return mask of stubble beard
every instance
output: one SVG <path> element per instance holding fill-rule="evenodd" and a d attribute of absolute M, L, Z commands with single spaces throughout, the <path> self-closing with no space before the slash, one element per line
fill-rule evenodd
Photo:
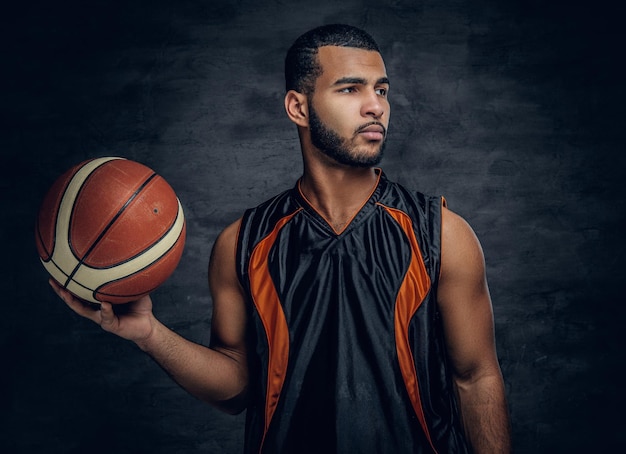
<path fill-rule="evenodd" d="M 339 163 L 350 167 L 367 168 L 375 166 L 379 164 L 383 157 L 386 140 L 385 136 L 376 153 L 359 152 L 358 147 L 352 144 L 351 140 L 340 137 L 337 133 L 323 123 L 316 113 L 311 103 L 309 103 L 309 125 L 312 144 L 327 156 Z"/>

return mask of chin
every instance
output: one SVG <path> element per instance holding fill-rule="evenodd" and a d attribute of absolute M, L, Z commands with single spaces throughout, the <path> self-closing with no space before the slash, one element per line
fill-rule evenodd
<path fill-rule="evenodd" d="M 357 156 L 353 157 L 352 162 L 358 167 L 372 167 L 378 165 L 382 161 L 384 153 L 384 144 L 382 144 L 379 149 L 372 153 L 362 153 Z"/>
<path fill-rule="evenodd" d="M 365 156 L 361 156 L 350 158 L 352 159 L 347 159 L 342 163 L 351 167 L 360 168 L 370 168 L 378 165 L 382 160 L 382 153 L 378 153 L 377 155 Z"/>

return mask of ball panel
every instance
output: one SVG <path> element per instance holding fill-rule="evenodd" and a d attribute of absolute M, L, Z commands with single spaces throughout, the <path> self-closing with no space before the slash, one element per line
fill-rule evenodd
<path fill-rule="evenodd" d="M 124 209 L 116 220 L 106 231 L 106 235 L 97 242 L 83 262 L 87 265 L 94 268 L 105 268 L 117 265 L 131 259 L 151 247 L 163 237 L 174 225 L 178 215 L 179 205 L 178 200 L 173 190 L 162 177 L 156 176 L 147 183 L 136 196 Z"/>
<path fill-rule="evenodd" d="M 53 279 L 62 286 L 65 286 L 68 278 L 68 274 L 63 271 L 53 260 L 44 261 L 42 258 L 41 261 L 44 267 L 48 272 Z"/>
<path fill-rule="evenodd" d="M 151 169 L 133 161 L 123 160 L 116 160 L 107 162 L 92 172 L 84 182 L 78 193 L 72 210 L 69 231 L 70 244 L 75 255 L 82 259 L 87 255 L 92 247 L 96 245 L 111 223 L 130 200 L 131 201 L 138 191 L 154 173 Z M 130 243 L 123 241 L 122 246 Z"/>
<path fill-rule="evenodd" d="M 63 287 L 71 293 L 78 298 L 83 300 L 95 303 L 101 303 L 94 298 L 94 294 L 93 290 L 82 285 L 75 281 L 71 280 Z"/>
<path fill-rule="evenodd" d="M 108 283 L 97 289 L 94 295 L 96 300 L 114 303 L 123 303 L 135 300 L 152 292 L 169 278 L 180 259 L 184 250 L 185 236 L 185 231 L 183 230 L 177 243 L 162 257 L 158 260 L 152 263 L 146 268 L 134 274 L 119 280 Z"/>
<path fill-rule="evenodd" d="M 85 163 L 85 161 L 71 168 L 56 180 L 45 195 L 38 213 L 36 228 L 36 244 L 39 256 L 42 260 L 47 261 L 51 258 L 54 249 L 56 229 L 57 217 L 63 196 L 71 180 L 77 172 Z"/>

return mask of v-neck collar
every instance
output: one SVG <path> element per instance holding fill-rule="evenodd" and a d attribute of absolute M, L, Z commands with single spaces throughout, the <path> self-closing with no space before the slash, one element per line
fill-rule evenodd
<path fill-rule="evenodd" d="M 381 168 L 375 168 L 378 178 L 374 188 L 364 203 L 349 222 L 345 225 L 341 231 L 336 231 L 325 217 L 316 209 L 313 206 L 304 195 L 301 189 L 300 184 L 301 179 L 298 180 L 293 190 L 300 206 L 304 209 L 306 213 L 312 217 L 330 234 L 334 236 L 339 237 L 344 235 L 355 227 L 375 209 L 377 203 L 384 191 L 387 185 L 387 179 Z"/>

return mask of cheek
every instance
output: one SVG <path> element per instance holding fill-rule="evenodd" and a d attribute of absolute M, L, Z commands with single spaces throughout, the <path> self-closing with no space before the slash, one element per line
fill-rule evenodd
<path fill-rule="evenodd" d="M 341 132 L 345 135 L 351 135 L 356 127 L 357 127 L 362 123 L 363 119 L 361 116 L 359 103 L 349 98 L 346 98 L 340 102 L 333 104 L 332 109 L 328 111 L 328 117 L 329 121 L 328 125 L 337 131 Z"/>
<path fill-rule="evenodd" d="M 354 120 L 349 120 L 353 115 L 350 108 L 349 103 L 336 103 L 334 104 L 326 104 L 323 109 L 316 109 L 315 112 L 325 127 L 332 130 L 342 136 L 350 135 L 354 129 Z"/>

